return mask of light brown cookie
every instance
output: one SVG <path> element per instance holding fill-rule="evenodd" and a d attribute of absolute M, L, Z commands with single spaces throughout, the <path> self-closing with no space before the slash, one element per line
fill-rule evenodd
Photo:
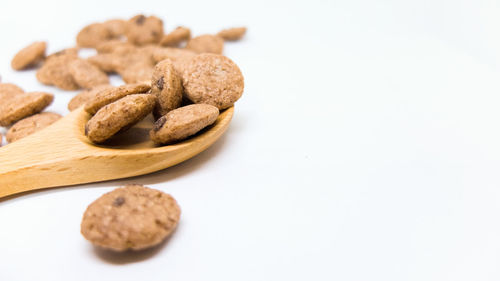
<path fill-rule="evenodd" d="M 101 71 L 100 69 L 91 63 L 83 59 L 74 59 L 69 64 L 69 71 L 73 78 L 76 83 L 82 88 L 89 89 L 96 86 L 105 84 L 109 84 L 109 79 L 105 72 Z"/>
<path fill-rule="evenodd" d="M 46 61 L 48 61 L 52 59 L 53 58 L 61 56 L 66 56 L 72 58 L 77 58 L 79 49 L 77 47 L 73 47 L 71 48 L 67 48 L 56 52 L 51 54 L 46 57 Z"/>
<path fill-rule="evenodd" d="M 121 40 L 115 39 L 113 40 L 106 41 L 104 42 L 99 44 L 96 48 L 97 52 L 101 54 L 106 53 L 112 53 L 118 49 L 121 48 L 125 47 L 130 48 L 128 47 L 133 47 L 135 46 L 129 43 L 130 42 L 125 42 Z"/>
<path fill-rule="evenodd" d="M 68 104 L 68 110 L 72 111 L 78 108 L 83 105 L 88 101 L 94 98 L 99 92 L 110 89 L 115 87 L 109 85 L 100 85 L 87 90 L 82 91 L 78 94 L 72 98 Z"/>
<path fill-rule="evenodd" d="M 64 51 L 63 53 L 55 54 L 49 57 L 38 71 L 37 70 L 36 76 L 39 81 L 44 84 L 49 85 L 54 85 L 64 90 L 76 90 L 80 88 L 73 78 L 69 70 L 69 65 L 73 60 L 78 59 L 76 55 L 69 51 L 68 52 Z"/>
<path fill-rule="evenodd" d="M 127 25 L 126 36 L 129 42 L 139 46 L 152 43 L 158 43 L 162 38 L 164 34 L 163 29 L 163 24 L 162 20 L 154 16 L 145 17 L 144 15 L 137 15 L 129 20 Z"/>
<path fill-rule="evenodd" d="M 107 73 L 112 73 L 116 72 L 116 71 L 122 63 L 121 62 L 122 60 L 120 56 L 113 53 L 102 53 L 87 58 L 88 61 L 99 68 L 101 70 Z"/>
<path fill-rule="evenodd" d="M 125 20 L 121 19 L 113 19 L 103 22 L 103 24 L 109 31 L 112 38 L 117 38 L 124 35 L 125 34 L 127 22 Z"/>
<path fill-rule="evenodd" d="M 196 56 L 196 53 L 192 51 L 184 49 L 174 48 L 166 47 L 168 48 L 156 48 L 153 53 L 153 58 L 155 62 L 159 62 L 166 59 L 170 59 L 172 62 L 175 69 L 178 73 L 182 75 L 186 64 L 192 57 Z"/>
<path fill-rule="evenodd" d="M 6 138 L 9 143 L 11 143 L 23 138 L 36 132 L 50 125 L 61 118 L 62 116 L 58 114 L 50 112 L 43 112 L 23 119 L 15 123 L 8 131 L 6 135 Z"/>
<path fill-rule="evenodd" d="M 16 85 L 11 83 L 10 83 L 0 83 L 0 105 L 6 101 L 8 99 L 17 95 L 25 93 L 23 92 L 25 91 Z"/>
<path fill-rule="evenodd" d="M 78 34 L 76 38 L 77 45 L 81 47 L 94 48 L 103 42 L 109 40 L 113 38 L 112 34 L 105 24 L 99 23 L 94 23 L 84 27 Z"/>
<path fill-rule="evenodd" d="M 161 41 L 160 40 L 160 45 L 164 46 L 177 47 L 182 43 L 182 42 L 187 41 L 191 38 L 191 33 L 190 29 L 185 27 L 180 26 L 168 34 L 164 35 Z"/>
<path fill-rule="evenodd" d="M 220 37 L 215 35 L 205 34 L 206 35 L 201 35 L 193 38 L 189 40 L 186 46 L 186 49 L 193 51 L 197 53 L 207 53 L 222 54 L 224 45 L 224 40 Z"/>
<path fill-rule="evenodd" d="M 91 114 L 95 114 L 98 110 L 106 105 L 118 100 L 128 95 L 135 94 L 145 93 L 150 90 L 150 85 L 143 83 L 139 83 L 137 84 L 128 84 L 103 90 L 97 93 L 94 98 L 86 102 L 85 107 L 85 111 Z"/>
<path fill-rule="evenodd" d="M 95 245 L 116 251 L 124 251 L 130 249 L 135 250 L 139 250 L 151 247 L 160 243 L 174 231 L 179 221 L 181 212 L 180 208 L 174 198 L 170 195 L 157 190 L 134 184 L 119 188 L 103 195 L 88 206 L 83 216 L 81 224 L 81 232 L 84 237 Z"/>
<path fill-rule="evenodd" d="M 156 102 L 156 98 L 154 95 L 146 94 L 134 94 L 122 98 L 101 108 L 87 123 L 85 127 L 85 134 L 93 143 L 103 143 L 117 133 L 131 127 L 136 123 L 145 118 L 148 114 L 152 112 Z"/>
<path fill-rule="evenodd" d="M 28 93 L 20 94 L 13 97 L 9 99 L 4 103 L 0 104 L 0 126 L 8 126 L 19 120 L 37 113 L 41 112 L 45 108 L 52 103 L 54 96 L 51 94 L 43 92 L 30 92 Z"/>
<path fill-rule="evenodd" d="M 46 42 L 35 42 L 19 51 L 14 57 L 11 62 L 11 67 L 16 70 L 21 70 L 29 67 L 35 65 L 44 59 L 45 55 L 46 47 Z"/>
<path fill-rule="evenodd" d="M 123 80 L 127 83 L 131 83 L 150 82 L 153 70 L 155 64 L 152 55 L 153 51 L 157 46 L 147 46 L 149 45 L 138 48 L 130 49 L 127 50 L 123 49 L 119 51 L 121 53 L 114 52 L 113 55 L 119 55 L 119 60 L 116 66 L 116 72 L 121 75 Z"/>
<path fill-rule="evenodd" d="M 209 54 L 201 54 L 192 58 L 185 68 L 183 75 L 183 79 L 184 93 L 189 99 L 195 103 L 201 103 L 213 105 L 217 107 L 221 110 L 232 106 L 242 95 L 244 88 L 244 78 L 238 66 L 231 60 L 223 55 Z"/>
<path fill-rule="evenodd" d="M 176 109 L 163 116 L 156 121 L 153 128 L 150 132 L 151 139 L 157 144 L 168 144 L 182 140 L 197 133 L 204 128 L 214 123 L 219 115 L 219 110 L 213 106 L 205 104 L 193 104 Z"/>
<path fill-rule="evenodd" d="M 227 41 L 236 41 L 241 39 L 245 34 L 247 30 L 247 28 L 245 27 L 236 27 L 234 28 L 224 29 L 217 33 L 217 35 Z"/>
<path fill-rule="evenodd" d="M 151 82 L 151 94 L 153 94 L 157 97 L 158 101 L 155 107 L 154 114 L 157 118 L 166 114 L 170 111 L 177 108 L 181 105 L 183 88 L 181 79 L 178 73 L 174 69 L 172 62 L 168 59 L 167 59 L 160 62 L 155 66 Z"/>
<path fill-rule="evenodd" d="M 139 63 L 135 62 L 137 63 L 132 64 L 126 68 L 118 70 L 119 74 L 126 83 L 148 83 L 150 82 L 154 67 L 149 63 Z"/>

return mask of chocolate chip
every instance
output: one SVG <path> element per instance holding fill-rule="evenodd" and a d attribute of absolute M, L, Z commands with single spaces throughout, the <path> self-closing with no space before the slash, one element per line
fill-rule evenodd
<path fill-rule="evenodd" d="M 136 24 L 138 25 L 142 25 L 146 19 L 147 18 L 143 15 L 140 15 L 136 20 Z"/>
<path fill-rule="evenodd" d="M 153 130 L 156 131 L 160 130 L 167 120 L 166 116 L 163 116 L 157 120 L 154 125 Z"/>
<path fill-rule="evenodd" d="M 118 207 L 124 204 L 125 203 L 125 199 L 122 197 L 118 197 L 114 200 L 113 205 Z"/>
<path fill-rule="evenodd" d="M 156 83 L 158 88 L 159 88 L 160 91 L 163 90 L 164 78 L 165 77 L 161 76 L 160 79 L 158 79 Z"/>

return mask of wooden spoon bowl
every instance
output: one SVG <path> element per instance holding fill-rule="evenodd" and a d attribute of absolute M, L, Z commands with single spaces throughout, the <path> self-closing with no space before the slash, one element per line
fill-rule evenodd
<path fill-rule="evenodd" d="M 52 187 L 95 182 L 128 177 L 146 174 L 172 166 L 193 157 L 213 144 L 227 129 L 234 113 L 234 107 L 229 108 L 222 112 L 214 124 L 196 135 L 180 143 L 164 146 L 157 146 L 149 138 L 149 132 L 153 122 L 146 120 L 142 122 L 103 145 L 97 145 L 90 142 L 84 134 L 84 126 L 91 116 L 81 107 L 48 127 L 25 138 L 0 148 L 0 198 L 22 192 Z"/>

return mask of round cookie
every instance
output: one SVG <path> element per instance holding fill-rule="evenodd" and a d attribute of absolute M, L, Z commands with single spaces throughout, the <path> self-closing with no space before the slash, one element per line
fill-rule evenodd
<path fill-rule="evenodd" d="M 54 85 L 64 90 L 76 90 L 80 88 L 74 79 L 69 70 L 69 64 L 78 57 L 72 53 L 74 52 L 63 50 L 62 53 L 57 53 L 52 55 L 48 57 L 42 67 L 37 71 L 36 76 L 39 81 L 44 84 L 49 85 Z"/>
<path fill-rule="evenodd" d="M 126 36 L 129 42 L 139 46 L 148 44 L 153 43 L 158 43 L 162 38 L 164 34 L 163 29 L 163 21 L 160 19 L 154 16 L 145 17 L 144 15 L 137 15 L 129 20 L 127 25 Z"/>
<path fill-rule="evenodd" d="M 9 143 L 11 143 L 23 138 L 36 132 L 50 125 L 61 118 L 62 116 L 58 114 L 49 112 L 44 112 L 25 118 L 15 123 L 8 131 L 6 135 L 6 138 Z"/>
<path fill-rule="evenodd" d="M 169 47 L 165 48 L 158 48 L 154 50 L 153 54 L 153 58 L 155 62 L 159 62 L 168 58 L 172 61 L 175 70 L 176 70 L 181 76 L 185 68 L 186 63 L 193 57 L 197 55 L 195 52 L 189 50 L 177 48 L 172 48 Z"/>
<path fill-rule="evenodd" d="M 96 246 L 116 251 L 135 250 L 139 250 L 155 246 L 160 243 L 174 231 L 179 221 L 181 211 L 175 199 L 171 196 L 161 191 L 145 187 L 141 185 L 126 185 L 103 195 L 88 206 L 83 216 L 81 224 L 81 232 L 84 237 Z"/>
<path fill-rule="evenodd" d="M 78 94 L 72 98 L 68 104 L 68 110 L 72 111 L 83 105 L 88 101 L 92 99 L 96 96 L 96 94 L 102 91 L 109 89 L 114 88 L 113 86 L 109 85 L 100 85 L 87 90 L 83 91 Z"/>
<path fill-rule="evenodd" d="M 101 70 L 107 73 L 115 73 L 121 64 L 122 59 L 119 55 L 112 53 L 100 53 L 93 56 L 87 58 L 88 61 L 99 68 Z"/>
<path fill-rule="evenodd" d="M 109 84 L 109 79 L 105 72 L 104 72 L 96 66 L 86 60 L 80 58 L 73 60 L 69 63 L 69 72 L 72 76 L 75 82 L 81 87 L 87 89 L 100 85 L 105 84 Z"/>
<path fill-rule="evenodd" d="M 183 92 L 181 79 L 177 72 L 174 69 L 172 62 L 168 59 L 167 59 L 160 62 L 155 66 L 151 83 L 151 94 L 156 95 L 158 102 L 155 107 L 154 114 L 157 118 L 164 115 L 170 111 L 179 107 L 182 101 L 182 92 Z"/>
<path fill-rule="evenodd" d="M 216 121 L 220 111 L 216 107 L 206 104 L 193 104 L 176 109 L 163 116 L 156 121 L 153 128 L 150 132 L 151 139 L 157 144 L 168 144 L 185 139 L 186 138 L 195 134 L 204 128 L 212 124 Z"/>
<path fill-rule="evenodd" d="M 71 47 L 73 48 L 68 48 L 58 51 L 47 56 L 45 60 L 48 61 L 55 57 L 66 56 L 74 59 L 78 57 L 78 55 L 79 49 L 76 47 Z"/>
<path fill-rule="evenodd" d="M 24 92 L 25 91 L 16 85 L 11 83 L 0 83 L 0 103 L 2 103 L 6 101 L 8 99 L 19 94 L 23 94 Z"/>
<path fill-rule="evenodd" d="M 237 28 L 233 28 L 225 29 L 217 33 L 217 35 L 224 39 L 226 41 L 233 41 L 240 40 L 245 34 L 247 29 L 245 28 L 247 27 L 235 27 Z"/>
<path fill-rule="evenodd" d="M 19 51 L 14 57 L 11 62 L 11 67 L 16 70 L 21 70 L 33 65 L 41 61 L 45 56 L 46 46 L 47 46 L 46 42 L 35 42 Z"/>
<path fill-rule="evenodd" d="M 119 19 L 112 19 L 104 22 L 103 25 L 107 28 L 110 33 L 111 37 L 116 38 L 121 36 L 125 34 L 127 22 L 125 20 Z"/>
<path fill-rule="evenodd" d="M 191 33 L 190 29 L 185 27 L 180 26 L 168 34 L 164 35 L 161 41 L 160 40 L 160 45 L 165 46 L 177 47 L 179 44 L 190 39 L 191 37 Z"/>
<path fill-rule="evenodd" d="M 154 95 L 146 94 L 136 94 L 132 95 L 129 95 L 105 106 L 98 111 L 87 123 L 85 127 L 85 134 L 93 143 L 101 143 L 107 140 L 120 131 L 131 127 L 136 123 L 145 118 L 148 114 L 152 112 L 156 102 L 156 98 Z"/>
<path fill-rule="evenodd" d="M 133 45 L 128 42 L 125 42 L 121 40 L 115 39 L 113 40 L 106 41 L 100 44 L 96 47 L 97 52 L 101 54 L 106 53 L 111 53 L 120 48 L 127 48 L 134 47 Z"/>
<path fill-rule="evenodd" d="M 186 44 L 186 49 L 193 51 L 197 53 L 207 53 L 222 54 L 224 45 L 224 41 L 221 37 L 214 35 L 206 34 L 195 37 L 188 41 L 187 46 Z"/>
<path fill-rule="evenodd" d="M 118 74 L 121 76 L 125 83 L 148 83 L 150 82 L 154 67 L 151 63 L 147 62 L 143 62 L 139 61 L 129 65 L 125 68 L 118 70 Z"/>
<path fill-rule="evenodd" d="M 0 104 L 0 126 L 8 126 L 17 121 L 29 116 L 40 112 L 46 107 L 52 103 L 54 96 L 51 94 L 43 92 L 29 92 L 31 93 L 26 93 L 15 96 L 9 99 L 4 103 Z"/>
<path fill-rule="evenodd" d="M 112 34 L 105 24 L 99 23 L 94 23 L 84 27 L 78 34 L 76 38 L 77 44 L 81 47 L 94 48 L 103 42 L 109 40 L 113 38 Z"/>
<path fill-rule="evenodd" d="M 244 88 L 244 78 L 238 66 L 231 60 L 223 55 L 209 54 L 201 54 L 192 58 L 186 65 L 182 76 L 183 80 L 184 92 L 187 98 L 196 103 L 200 103 L 213 105 L 217 107 L 221 110 L 232 106 L 242 95 Z"/>
<path fill-rule="evenodd" d="M 144 93 L 150 90 L 150 85 L 143 83 L 138 83 L 136 84 L 128 84 L 103 90 L 97 93 L 94 98 L 88 101 L 85 105 L 85 111 L 91 114 L 95 114 L 98 110 L 106 105 L 118 100 L 128 95 L 135 94 Z"/>

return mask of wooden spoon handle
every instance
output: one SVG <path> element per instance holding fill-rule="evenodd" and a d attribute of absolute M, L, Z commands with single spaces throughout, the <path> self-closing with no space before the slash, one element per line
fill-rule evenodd
<path fill-rule="evenodd" d="M 85 161 L 89 155 L 86 151 L 86 144 L 81 142 L 76 135 L 75 128 L 75 121 L 78 115 L 81 111 L 71 113 L 50 126 L 36 133 L 8 145 L 4 147 L 0 148 L 0 197 L 34 189 L 62 185 L 68 182 L 76 182 L 72 178 L 79 173 L 74 164 L 79 160 Z"/>

